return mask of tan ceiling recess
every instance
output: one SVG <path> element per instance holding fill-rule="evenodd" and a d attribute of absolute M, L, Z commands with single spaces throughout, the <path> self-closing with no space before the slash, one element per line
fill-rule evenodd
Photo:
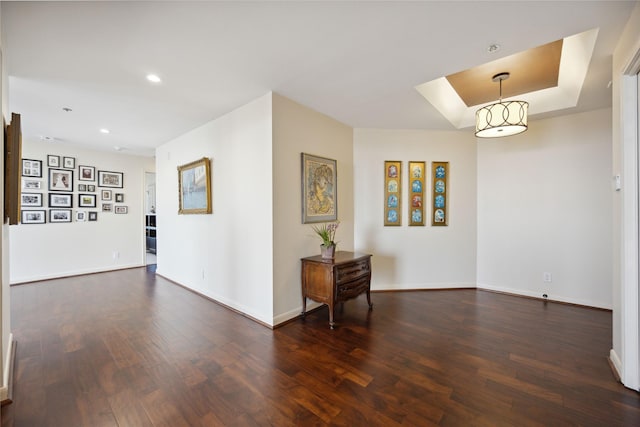
<path fill-rule="evenodd" d="M 509 72 L 511 76 L 502 83 L 502 96 L 507 98 L 539 90 L 557 86 L 563 40 L 559 40 L 518 53 L 460 72 L 446 76 L 449 83 L 468 107 L 495 101 L 499 98 L 499 84 L 492 81 L 492 77 L 498 73 Z"/>

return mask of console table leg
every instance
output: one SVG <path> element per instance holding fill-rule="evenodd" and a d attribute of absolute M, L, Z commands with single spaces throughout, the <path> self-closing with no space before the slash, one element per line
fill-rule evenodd
<path fill-rule="evenodd" d="M 366 293 L 368 303 L 370 311 L 373 307 L 373 303 L 372 305 L 370 294 L 370 290 L 367 290 Z"/>
<path fill-rule="evenodd" d="M 329 304 L 329 319 L 330 329 L 335 329 L 334 314 L 334 306 L 333 304 Z"/>
<path fill-rule="evenodd" d="M 304 319 L 306 315 L 306 297 L 302 297 L 303 301 L 302 308 L 301 317 Z"/>

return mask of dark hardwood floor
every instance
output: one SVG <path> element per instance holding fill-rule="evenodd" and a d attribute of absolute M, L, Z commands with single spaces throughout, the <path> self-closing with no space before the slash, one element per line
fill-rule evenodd
<path fill-rule="evenodd" d="M 640 426 L 640 396 L 615 381 L 606 360 L 611 344 L 611 313 L 603 311 L 472 290 L 373 293 L 374 310 L 369 312 L 364 294 L 336 309 L 337 330 L 329 330 L 326 307 L 273 331 L 171 283 L 142 268 L 16 286 L 11 289 L 12 327 L 17 343 L 14 402 L 2 408 L 2 426 L 92 426 L 391 426 L 398 425 L 421 426 Z"/>

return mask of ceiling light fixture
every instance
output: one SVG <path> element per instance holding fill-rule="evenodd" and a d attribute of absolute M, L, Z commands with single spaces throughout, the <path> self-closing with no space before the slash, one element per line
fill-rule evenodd
<path fill-rule="evenodd" d="M 482 107 L 476 113 L 476 137 L 484 138 L 501 137 L 515 135 L 526 131 L 528 127 L 528 110 L 529 104 L 524 101 L 510 101 L 502 102 L 502 81 L 508 79 L 510 74 L 507 72 L 494 75 L 492 81 L 500 83 L 500 95 L 499 102 Z"/>
<path fill-rule="evenodd" d="M 495 43 L 488 46 L 487 51 L 490 53 L 494 53 L 500 50 L 500 45 Z"/>
<path fill-rule="evenodd" d="M 154 74 L 148 74 L 146 77 L 148 81 L 152 82 L 153 83 L 160 83 L 161 81 L 160 77 Z"/>
<path fill-rule="evenodd" d="M 101 128 L 103 129 L 100 129 L 100 132 L 104 134 L 108 134 L 111 132 L 107 129 L 105 128 Z"/>

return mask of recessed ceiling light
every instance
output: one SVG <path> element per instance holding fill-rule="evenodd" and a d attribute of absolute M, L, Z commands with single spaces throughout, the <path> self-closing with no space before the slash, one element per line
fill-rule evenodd
<path fill-rule="evenodd" d="M 41 135 L 40 138 L 42 141 L 53 142 L 54 142 L 55 138 L 48 136 Z"/>
<path fill-rule="evenodd" d="M 114 146 L 114 150 L 116 151 L 120 151 L 124 149 L 123 148 L 119 146 Z"/>
<path fill-rule="evenodd" d="M 101 128 L 103 129 L 100 129 L 100 132 L 104 134 L 108 134 L 111 132 L 107 129 L 105 128 Z"/>
<path fill-rule="evenodd" d="M 61 109 L 65 112 L 72 112 L 72 109 L 68 107 L 64 107 Z"/>
<path fill-rule="evenodd" d="M 161 81 L 160 77 L 154 74 L 148 74 L 146 77 L 148 81 L 152 82 L 153 83 L 160 83 Z"/>
<path fill-rule="evenodd" d="M 494 53 L 500 50 L 500 45 L 495 43 L 488 46 L 487 51 L 490 53 Z"/>

